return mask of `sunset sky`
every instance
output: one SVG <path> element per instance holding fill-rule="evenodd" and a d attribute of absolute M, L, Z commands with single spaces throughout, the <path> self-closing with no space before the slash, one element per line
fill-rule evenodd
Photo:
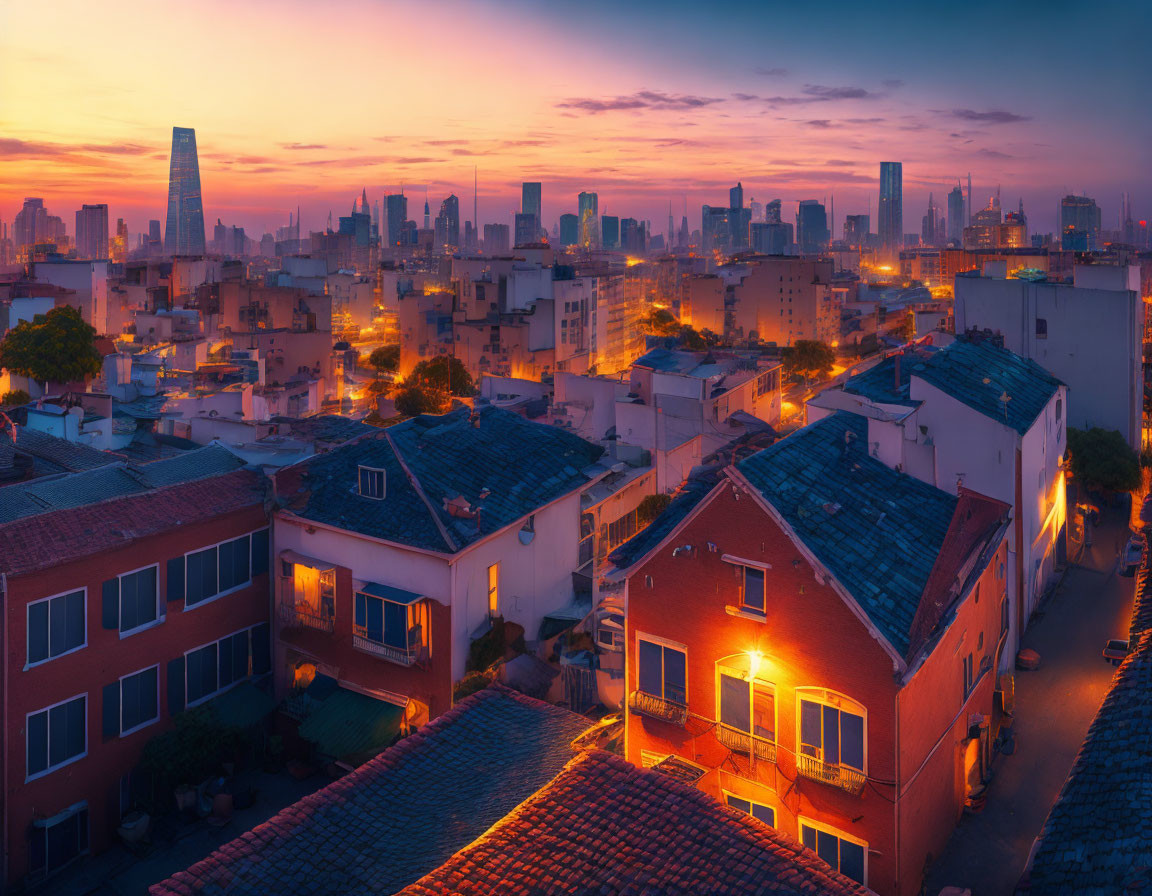
<path fill-rule="evenodd" d="M 1121 191 L 1130 190 L 1137 215 L 1152 218 L 1152 134 L 1146 42 L 1152 27 L 1151 3 L 1014 0 L 944 4 L 869 3 L 541 2 L 443 2 L 140 0 L 64 0 L 47 5 L 13 0 L 0 5 L 0 219 L 10 223 L 25 196 L 38 196 L 72 228 L 74 211 L 84 202 L 103 202 L 136 233 L 163 216 L 172 125 L 196 128 L 206 219 L 244 226 L 255 239 L 301 205 L 305 229 L 346 212 L 363 187 L 373 201 L 405 184 L 411 216 L 419 220 L 426 188 L 434 210 L 451 190 L 461 197 L 462 217 L 472 218 L 472 171 L 478 166 L 480 222 L 511 220 L 523 180 L 543 180 L 545 224 L 574 209 L 578 190 L 598 190 L 601 212 L 651 219 L 657 232 L 665 230 L 669 204 L 698 228 L 701 203 L 726 204 L 728 187 L 742 180 L 746 197 L 783 199 L 790 216 L 798 199 L 834 197 L 838 235 L 846 214 L 875 209 L 879 160 L 904 161 L 906 232 L 917 232 L 930 190 L 942 206 L 945 192 L 970 170 L 981 202 L 1000 184 L 1007 207 L 1023 197 L 1034 230 L 1052 230 L 1059 196 L 1075 190 L 1098 198 L 1106 227 L 1115 227 Z"/>

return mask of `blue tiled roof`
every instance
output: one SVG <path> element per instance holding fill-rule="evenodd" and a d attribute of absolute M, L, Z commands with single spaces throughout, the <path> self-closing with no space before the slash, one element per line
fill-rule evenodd
<path fill-rule="evenodd" d="M 957 498 L 905 474 L 896 472 L 867 454 L 867 419 L 850 413 L 838 412 L 806 427 L 736 465 L 741 473 L 781 515 L 807 547 L 851 595 L 898 653 L 907 653 L 912 623 L 922 594 L 950 524 Z"/>
<path fill-rule="evenodd" d="M 173 457 L 141 465 L 125 464 L 114 455 L 106 455 L 108 465 L 70 474 L 29 480 L 0 489 L 0 523 L 51 511 L 77 507 L 234 471 L 244 466 L 244 462 L 222 447 L 208 446 Z M 21 431 L 18 441 L 23 446 L 26 431 Z"/>
<path fill-rule="evenodd" d="M 986 341 L 977 342 L 958 340 L 945 349 L 935 353 L 928 361 L 912 368 L 914 375 L 988 417 L 1004 423 L 1023 436 L 1056 392 L 1061 383 L 1037 363 Z M 1005 395 L 1010 399 L 1006 403 L 1000 399 Z"/>
<path fill-rule="evenodd" d="M 589 726 L 587 720 L 568 711 L 533 700 L 496 685 L 462 701 L 456 707 L 343 778 L 290 807 L 192 867 L 151 888 L 152 896 L 243 894 L 394 894 L 445 862 L 556 776 L 572 756 L 571 742 Z"/>
<path fill-rule="evenodd" d="M 598 459 L 603 449 L 572 434 L 493 407 L 481 407 L 472 416 L 466 407 L 442 416 L 420 416 L 369 435 L 277 473 L 278 492 L 289 509 L 305 518 L 395 542 L 450 553 L 512 523 L 590 481 L 582 471 Z M 358 469 L 362 466 L 385 470 L 385 499 L 375 500 L 358 494 Z M 445 501 L 461 499 L 480 513 L 474 517 L 454 517 L 444 508 Z M 449 545 L 440 530 L 442 525 L 454 543 Z M 422 489 L 431 511 L 416 489 Z"/>
<path fill-rule="evenodd" d="M 900 356 L 899 386 L 896 382 L 896 370 L 897 356 L 893 355 L 884 359 L 871 368 L 848 379 L 844 386 L 844 391 L 881 403 L 913 406 L 919 403 L 909 398 L 909 385 L 913 368 L 920 358 L 908 356 Z"/>

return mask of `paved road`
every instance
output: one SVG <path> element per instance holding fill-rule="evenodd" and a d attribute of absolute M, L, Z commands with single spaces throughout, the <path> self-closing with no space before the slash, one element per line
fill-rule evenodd
<path fill-rule="evenodd" d="M 1070 568 L 1062 584 L 1043 609 L 1043 616 L 1027 631 L 1023 644 L 1040 652 L 1042 663 L 1039 671 L 1016 673 L 1016 753 L 998 758 L 985 809 L 979 816 L 964 816 L 941 857 L 930 870 L 925 892 L 934 896 L 947 885 L 969 888 L 974 896 L 1011 894 L 1027 861 L 1028 854 L 1069 771 L 1088 728 L 1108 688 L 1114 669 L 1102 660 L 1101 651 L 1109 638 L 1127 638 L 1135 580 L 1115 575 L 1117 540 L 1127 536 L 1127 520 L 1115 515 L 1104 520 L 1093 536 L 1093 546 L 1083 565 Z"/>

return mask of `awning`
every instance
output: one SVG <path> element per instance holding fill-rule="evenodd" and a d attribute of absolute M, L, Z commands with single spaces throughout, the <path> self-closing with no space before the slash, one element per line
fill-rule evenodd
<path fill-rule="evenodd" d="M 398 588 L 369 581 L 357 590 L 363 593 L 399 604 L 410 605 L 422 599 L 426 596 Z"/>
<path fill-rule="evenodd" d="M 336 564 L 330 562 L 318 560 L 299 553 L 292 550 L 282 550 L 279 555 L 282 560 L 296 565 L 300 565 L 322 571 L 333 569 Z"/>
<path fill-rule="evenodd" d="M 227 727 L 239 729 L 247 728 L 259 723 L 272 712 L 276 704 L 272 696 L 250 681 L 244 681 L 210 701 L 208 705 L 218 722 Z"/>
<path fill-rule="evenodd" d="M 367 761 L 392 743 L 398 733 L 404 714 L 404 708 L 343 688 L 337 688 L 313 709 L 301 723 L 299 729 L 300 736 L 314 743 L 322 754 L 356 767 Z"/>

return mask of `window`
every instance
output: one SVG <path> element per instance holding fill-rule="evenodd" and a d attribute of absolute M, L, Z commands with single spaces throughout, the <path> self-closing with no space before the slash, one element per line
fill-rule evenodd
<path fill-rule="evenodd" d="M 28 715 L 26 721 L 27 779 L 32 779 L 48 773 L 86 755 L 87 694 L 82 695 Z"/>
<path fill-rule="evenodd" d="M 684 650 L 652 641 L 638 639 L 638 689 L 643 693 L 677 704 L 686 705 L 686 654 Z"/>
<path fill-rule="evenodd" d="M 973 655 L 970 651 L 963 659 L 963 694 L 965 699 L 971 694 L 974 684 Z"/>
<path fill-rule="evenodd" d="M 1058 398 L 1055 405 L 1055 419 L 1058 424 L 1061 421 L 1062 415 L 1062 399 Z"/>
<path fill-rule="evenodd" d="M 361 466 L 358 468 L 359 474 L 359 495 L 376 500 L 382 500 L 385 496 L 385 470 Z"/>
<path fill-rule="evenodd" d="M 186 705 L 191 706 L 203 701 L 253 674 L 251 665 L 250 630 L 246 629 L 186 653 Z"/>
<path fill-rule="evenodd" d="M 104 739 L 127 735 L 156 721 L 159 715 L 158 665 L 121 678 L 112 684 L 105 686 L 103 693 L 102 722 Z"/>
<path fill-rule="evenodd" d="M 487 573 L 487 585 L 488 607 L 489 616 L 492 618 L 499 616 L 499 597 L 498 592 L 499 570 L 499 563 L 488 566 Z"/>
<path fill-rule="evenodd" d="M 1036 318 L 1035 323 L 1035 334 L 1036 338 L 1046 338 L 1048 334 L 1046 319 L 1040 318 Z"/>
<path fill-rule="evenodd" d="M 800 755 L 809 757 L 826 766 L 846 767 L 863 773 L 865 767 L 864 746 L 864 712 L 833 693 L 824 692 L 800 696 L 799 700 L 800 706 Z"/>
<path fill-rule="evenodd" d="M 27 667 L 70 653 L 86 646 L 86 588 L 76 591 L 41 600 L 28 604 L 27 635 Z"/>
<path fill-rule="evenodd" d="M 866 866 L 867 844 L 820 823 L 800 817 L 800 838 L 803 845 L 815 852 L 817 856 L 839 872 L 863 885 L 866 885 Z"/>
<path fill-rule="evenodd" d="M 422 646 L 424 634 L 427 630 L 427 605 L 421 601 L 405 604 L 358 591 L 355 596 L 354 615 L 354 633 L 360 637 L 405 653 Z"/>
<path fill-rule="evenodd" d="M 720 692 L 720 724 L 739 732 L 753 735 L 757 738 L 775 743 L 776 711 L 774 685 L 758 680 L 749 682 L 743 675 L 722 671 L 719 676 Z"/>
<path fill-rule="evenodd" d="M 29 849 L 29 868 L 31 872 L 46 875 L 63 867 L 79 856 L 88 852 L 88 806 L 83 802 L 74 805 L 50 818 L 34 821 L 31 829 Z"/>
<path fill-rule="evenodd" d="M 267 530 L 262 530 L 253 534 L 249 534 L 189 553 L 185 555 L 186 583 L 185 604 L 187 608 L 238 589 L 250 583 L 254 571 L 261 573 L 267 571 Z M 254 559 L 254 550 L 258 552 L 258 561 Z"/>
<path fill-rule="evenodd" d="M 1001 633 L 1002 635 L 1008 631 L 1009 627 L 1009 605 L 1007 595 L 1001 601 Z"/>
<path fill-rule="evenodd" d="M 765 573 L 763 569 L 747 566 L 741 567 L 743 574 L 743 580 L 741 592 L 741 609 L 760 614 L 765 614 Z"/>
<path fill-rule="evenodd" d="M 772 827 L 775 827 L 775 810 L 767 805 L 739 797 L 725 792 L 725 803 L 730 807 L 749 814 Z"/>
<path fill-rule="evenodd" d="M 123 636 L 157 623 L 162 617 L 157 585 L 158 565 L 153 565 L 120 576 L 104 584 L 105 613 L 114 613 L 118 622 L 106 627 L 117 628 Z"/>

